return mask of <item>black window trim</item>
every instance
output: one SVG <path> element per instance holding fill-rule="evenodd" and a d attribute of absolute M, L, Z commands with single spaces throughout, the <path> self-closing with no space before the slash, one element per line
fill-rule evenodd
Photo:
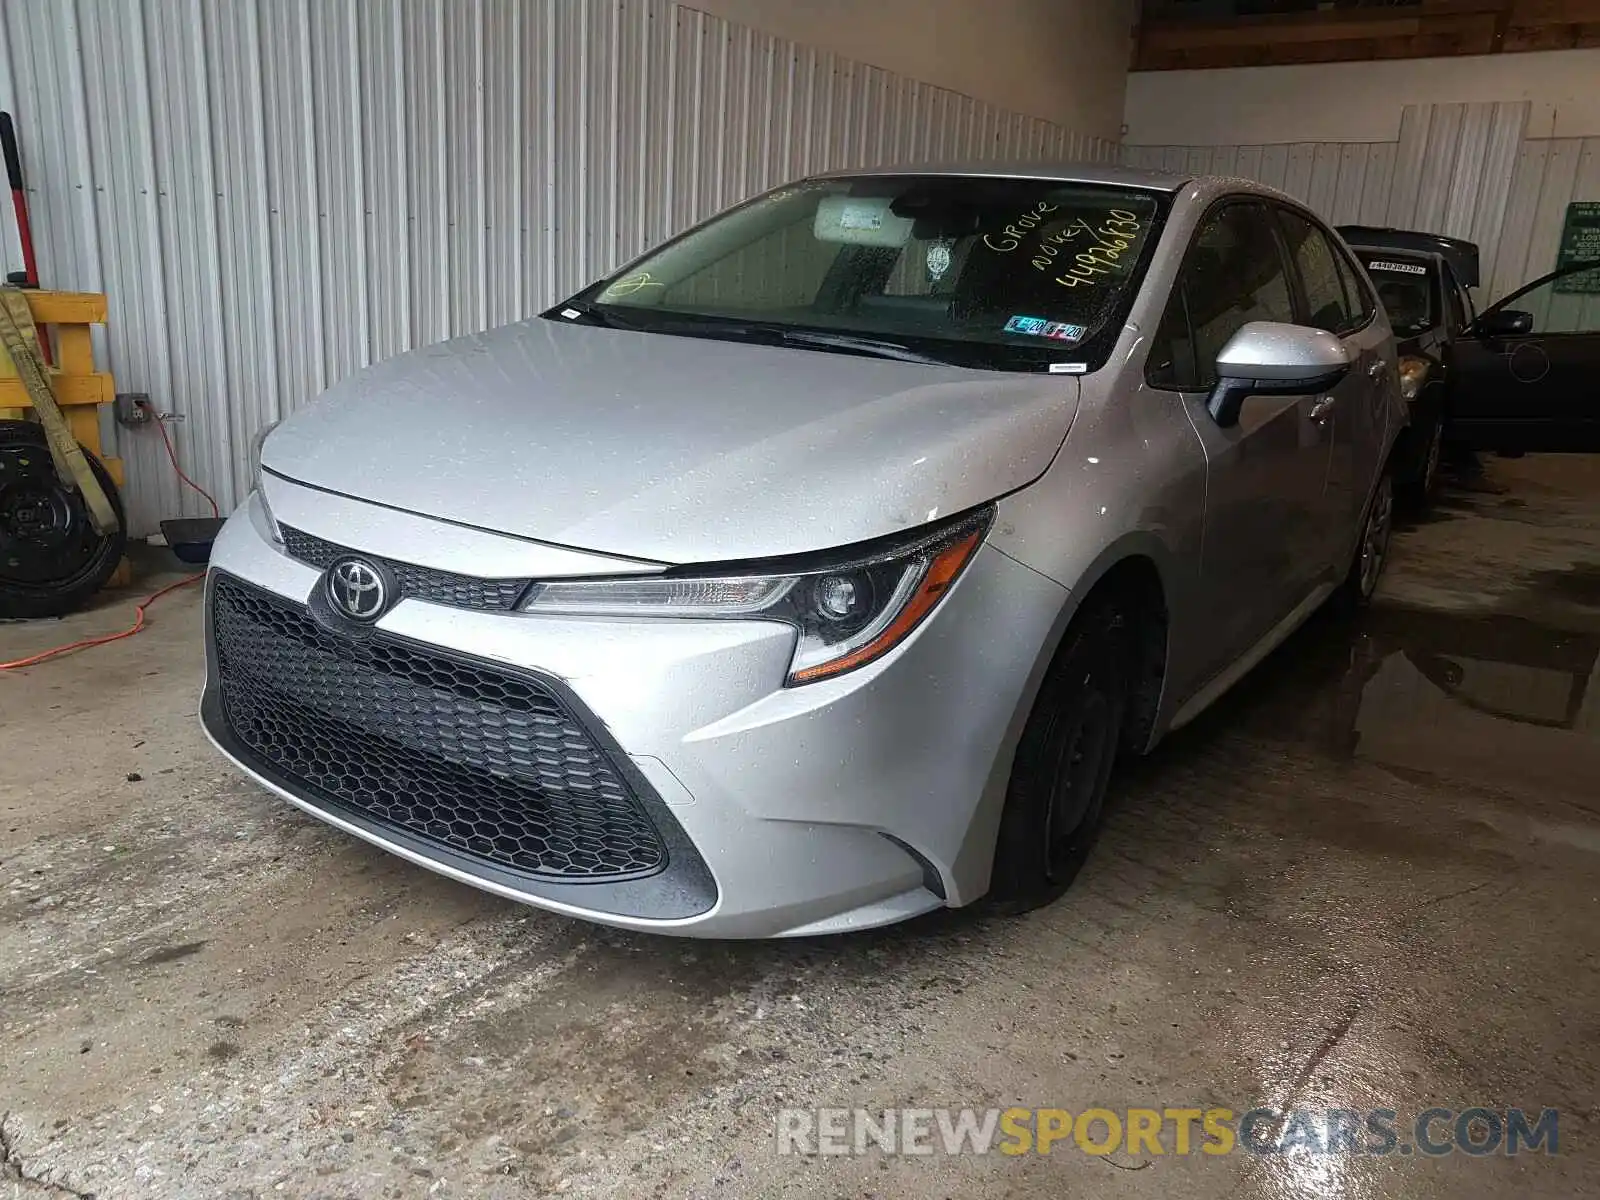
<path fill-rule="evenodd" d="M 1152 351 L 1157 346 L 1159 337 L 1165 325 L 1168 312 L 1175 301 L 1182 307 L 1182 320 L 1188 335 L 1190 366 L 1198 379 L 1198 364 L 1195 360 L 1193 323 L 1186 291 L 1183 287 L 1183 266 L 1180 260 L 1179 269 L 1169 290 L 1154 332 L 1146 351 L 1143 375 L 1146 386 L 1163 392 L 1184 395 L 1203 395 L 1207 390 L 1198 385 L 1186 388 L 1153 379 Z"/>
<path fill-rule="evenodd" d="M 1441 256 L 1439 262 L 1438 283 L 1439 291 L 1440 311 L 1450 337 L 1459 337 L 1470 324 L 1469 308 L 1448 261 Z M 1458 306 L 1462 317 L 1459 323 L 1452 318 Z"/>
<path fill-rule="evenodd" d="M 1442 291 L 1448 289 L 1454 293 L 1464 318 L 1458 328 L 1450 330 L 1451 338 L 1457 338 L 1465 336 L 1475 323 L 1477 316 L 1476 306 L 1469 288 L 1462 284 L 1448 261 L 1441 256 L 1440 261 L 1440 286 Z M 1449 306 L 1447 301 L 1444 305 L 1444 311 L 1448 312 Z M 1445 301 L 1444 294 L 1440 300 Z"/>
<path fill-rule="evenodd" d="M 1351 332 L 1360 332 L 1369 328 L 1383 310 L 1381 300 L 1377 295 L 1375 283 L 1357 257 L 1335 232 L 1332 244 L 1345 263 L 1362 295 L 1364 321 Z"/>

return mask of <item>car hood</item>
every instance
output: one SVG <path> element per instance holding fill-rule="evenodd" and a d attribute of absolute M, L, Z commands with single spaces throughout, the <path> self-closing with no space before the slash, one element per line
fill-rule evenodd
<path fill-rule="evenodd" d="M 1007 373 L 905 363 L 853 355 L 563 324 L 536 319 L 401 355 L 339 383 L 272 432 L 263 445 L 262 467 L 288 479 L 355 498 L 528 539 L 659 562 L 684 563 L 776 556 L 843 545 L 915 527 L 987 501 L 1038 478 L 1060 447 L 1078 406 L 1078 382 L 1069 376 Z"/>

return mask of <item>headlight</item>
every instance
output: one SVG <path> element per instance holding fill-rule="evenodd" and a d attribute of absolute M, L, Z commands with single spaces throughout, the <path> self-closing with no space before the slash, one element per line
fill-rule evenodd
<path fill-rule="evenodd" d="M 262 486 L 261 471 L 261 455 L 265 440 L 280 422 L 274 420 L 258 429 L 251 441 L 249 455 L 252 490 L 260 491 Z"/>
<path fill-rule="evenodd" d="M 901 642 L 932 612 L 978 549 L 994 513 L 987 510 L 885 551 L 788 572 L 565 581 L 537 584 L 522 605 L 525 611 L 537 614 L 628 617 L 665 617 L 772 620 L 793 625 L 798 635 L 787 684 L 793 686 L 834 676 L 872 662 Z"/>
<path fill-rule="evenodd" d="M 1402 356 L 1399 365 L 1399 376 L 1401 396 L 1408 402 L 1415 400 L 1427 378 L 1431 365 L 1428 360 L 1413 356 Z"/>
<path fill-rule="evenodd" d="M 281 543 L 282 537 L 269 505 L 262 485 L 261 466 L 262 447 L 267 437 L 280 422 L 273 421 L 258 429 L 251 441 L 249 456 L 252 489 L 256 494 L 266 518 L 268 529 L 273 541 Z"/>

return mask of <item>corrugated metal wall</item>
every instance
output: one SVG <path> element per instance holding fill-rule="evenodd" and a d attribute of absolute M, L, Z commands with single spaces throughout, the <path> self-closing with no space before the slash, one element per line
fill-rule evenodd
<path fill-rule="evenodd" d="M 1480 301 L 1501 296 L 1528 279 L 1553 269 L 1567 205 L 1574 200 L 1600 200 L 1600 139 L 1529 139 L 1526 134 L 1531 105 L 1526 102 L 1420 105 L 1405 107 L 1398 141 L 1383 143 L 1308 143 L 1261 146 L 1126 146 L 1123 160 L 1133 165 L 1242 175 L 1284 189 L 1336 223 L 1367 223 L 1425 230 L 1472 239 L 1481 246 L 1484 286 L 1478 293 Z"/>
<path fill-rule="evenodd" d="M 1115 146 L 953 93 L 725 22 L 666 0 L 6 0 L 0 8 L 0 105 L 18 115 L 45 284 L 110 294 L 109 361 L 121 391 L 144 391 L 184 420 L 173 428 L 183 461 L 227 503 L 242 497 L 251 433 L 358 367 L 421 344 L 525 317 L 702 216 L 792 176 L 848 165 L 955 156 L 1114 158 Z M 118 431 L 134 531 L 204 504 L 179 491 L 153 432 Z"/>
<path fill-rule="evenodd" d="M 1492 257 L 1485 255 L 1484 271 L 1492 271 L 1492 282 L 1499 295 L 1555 267 L 1568 204 L 1577 201 L 1600 201 L 1600 138 L 1527 140 L 1520 147 L 1511 179 L 1503 232 Z M 1600 301 L 1588 296 L 1587 322 L 1575 321 L 1570 328 L 1595 328 L 1594 321 L 1600 314 Z"/>

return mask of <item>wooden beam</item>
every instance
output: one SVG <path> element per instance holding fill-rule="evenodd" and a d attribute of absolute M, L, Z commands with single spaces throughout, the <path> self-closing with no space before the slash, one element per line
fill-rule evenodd
<path fill-rule="evenodd" d="M 1566 24 L 1549 24 L 1536 27 L 1510 27 L 1507 32 L 1503 49 L 1508 52 L 1530 52 L 1600 47 L 1600 22 Z"/>
<path fill-rule="evenodd" d="M 1600 0 L 1514 0 L 1510 7 L 1512 24 L 1526 26 L 1579 23 L 1600 21 Z"/>
<path fill-rule="evenodd" d="M 53 373 L 48 376 L 50 387 L 58 405 L 64 407 L 110 403 L 114 398 L 115 386 L 111 375 L 102 373 L 84 376 L 65 376 Z M 14 378 L 0 378 L 0 408 L 22 409 L 32 407 L 22 380 Z"/>
<path fill-rule="evenodd" d="M 1179 49 L 1184 50 L 1223 46 L 1302 43 L 1414 35 L 1421 32 L 1421 17 L 1398 19 L 1370 19 L 1362 21 L 1256 21 L 1232 23 L 1188 23 L 1150 26 L 1144 44 L 1153 50 Z"/>
<path fill-rule="evenodd" d="M 107 297 L 100 293 L 81 293 L 39 290 L 27 290 L 26 294 L 29 309 L 36 324 L 104 324 L 107 319 Z"/>
<path fill-rule="evenodd" d="M 1226 20 L 1171 19 L 1145 22 L 1138 32 L 1133 65 L 1134 70 L 1186 69 L 1485 54 L 1600 45 L 1600 0 L 1425 0 L 1420 10 L 1343 9 Z"/>

